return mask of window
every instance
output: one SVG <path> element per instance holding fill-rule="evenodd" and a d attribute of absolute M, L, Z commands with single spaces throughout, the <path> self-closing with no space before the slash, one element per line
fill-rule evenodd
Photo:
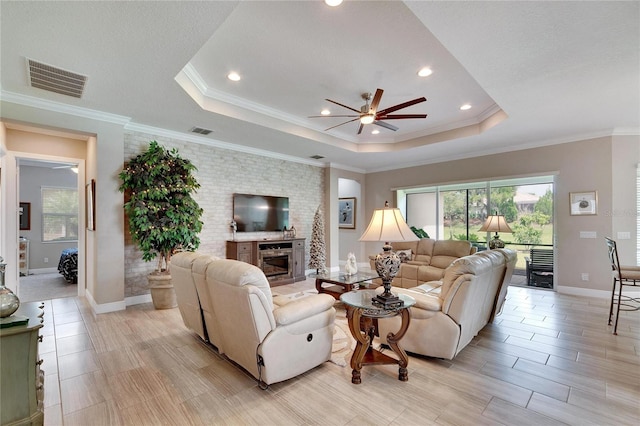
<path fill-rule="evenodd" d="M 42 199 L 42 242 L 73 241 L 78 239 L 78 193 L 76 189 L 64 188 L 42 187 L 41 191 Z"/>

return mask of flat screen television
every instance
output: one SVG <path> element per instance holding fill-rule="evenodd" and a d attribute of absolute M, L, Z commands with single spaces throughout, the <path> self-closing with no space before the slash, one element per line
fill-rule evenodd
<path fill-rule="evenodd" d="M 238 232 L 247 232 L 280 231 L 289 227 L 289 201 L 288 197 L 269 196 L 262 195 L 240 194 L 233 194 L 233 216 L 236 223 Z"/>

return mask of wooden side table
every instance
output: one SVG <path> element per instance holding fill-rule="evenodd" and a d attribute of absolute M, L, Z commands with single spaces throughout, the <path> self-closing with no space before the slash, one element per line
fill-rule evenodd
<path fill-rule="evenodd" d="M 416 303 L 415 299 L 403 294 L 398 295 L 405 304 L 397 308 L 385 309 L 376 305 L 371 301 L 377 292 L 370 290 L 348 292 L 341 295 L 340 300 L 347 306 L 347 316 L 350 330 L 356 341 L 356 346 L 350 362 L 352 369 L 352 383 L 361 384 L 361 375 L 360 370 L 366 365 L 399 364 L 399 372 L 398 379 L 402 381 L 408 381 L 408 357 L 399 344 L 400 341 L 408 329 L 410 321 L 410 307 Z M 398 359 L 389 356 L 373 348 L 372 343 L 375 332 L 374 319 L 396 316 L 401 315 L 401 326 L 397 333 L 390 333 L 387 337 L 387 341 Z"/>

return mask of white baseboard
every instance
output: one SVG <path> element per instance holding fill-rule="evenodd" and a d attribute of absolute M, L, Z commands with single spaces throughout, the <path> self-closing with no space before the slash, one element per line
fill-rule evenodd
<path fill-rule="evenodd" d="M 152 301 L 150 292 L 149 294 L 127 297 L 125 298 L 125 302 L 126 306 L 136 305 L 138 304 L 151 303 Z"/>
<path fill-rule="evenodd" d="M 576 287 L 562 286 L 557 286 L 557 292 L 572 295 L 590 297 L 610 299 L 611 295 L 611 290 L 602 290 L 588 289 Z M 640 291 L 630 291 L 626 290 L 630 287 L 626 287 L 623 291 L 623 295 L 625 295 L 636 298 L 640 297 Z"/>
<path fill-rule="evenodd" d="M 126 306 L 125 301 L 114 302 L 102 304 L 97 304 L 93 298 L 91 293 L 89 291 L 85 291 L 85 296 L 91 307 L 95 315 L 96 314 L 100 314 L 118 311 L 125 310 Z"/>
<path fill-rule="evenodd" d="M 576 287 L 562 286 L 557 286 L 556 289 L 558 293 L 578 296 L 600 298 L 609 298 L 611 294 L 609 291 L 601 290 L 589 289 Z"/>

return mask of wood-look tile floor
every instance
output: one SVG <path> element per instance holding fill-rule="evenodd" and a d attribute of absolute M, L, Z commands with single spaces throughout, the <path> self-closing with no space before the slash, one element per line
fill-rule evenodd
<path fill-rule="evenodd" d="M 260 390 L 255 380 L 195 337 L 184 326 L 178 310 L 154 310 L 151 304 L 133 305 L 124 311 L 94 316 L 83 298 L 54 299 L 45 302 L 44 342 L 39 346 L 45 374 L 45 425 L 216 425 L 220 424 L 293 425 L 355 425 L 364 424 L 387 425 L 548 425 L 555 424 L 640 425 L 640 311 L 621 314 L 618 337 L 607 324 L 608 301 L 560 294 L 549 291 L 510 286 L 503 314 L 490 324 L 452 361 L 410 356 L 408 382 L 398 382 L 396 366 L 367 366 L 362 370 L 362 385 L 351 384 L 351 369 L 328 362 L 296 378 Z M 313 288 L 313 279 L 276 289 L 281 293 Z"/>

